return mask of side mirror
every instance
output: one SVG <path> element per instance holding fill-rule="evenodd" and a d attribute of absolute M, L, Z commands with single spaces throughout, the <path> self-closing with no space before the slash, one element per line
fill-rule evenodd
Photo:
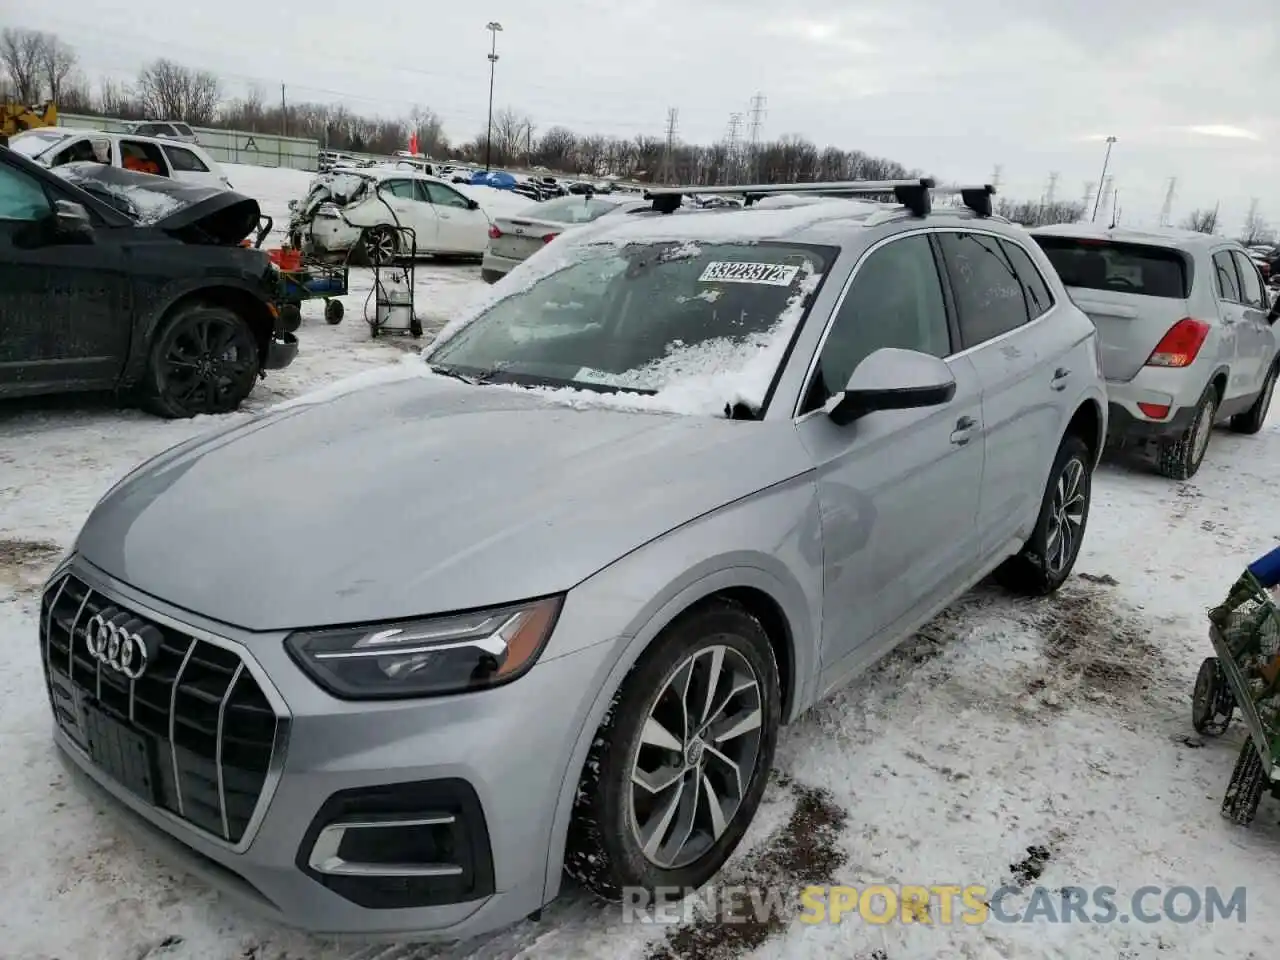
<path fill-rule="evenodd" d="M 480 206 L 478 202 L 474 199 L 468 198 L 467 201 L 467 206 L 469 210 L 477 210 Z"/>
<path fill-rule="evenodd" d="M 76 202 L 57 199 L 54 204 L 54 231 L 59 240 L 70 242 L 91 243 L 94 237 L 94 228 L 88 212 L 84 206 Z"/>
<path fill-rule="evenodd" d="M 825 413 L 838 425 L 846 425 L 874 411 L 907 409 L 937 406 L 950 402 L 956 391 L 956 382 L 950 369 L 944 361 L 929 354 L 896 348 L 882 348 L 875 351 L 860 362 L 851 375 L 845 390 L 832 396 L 824 406 Z"/>

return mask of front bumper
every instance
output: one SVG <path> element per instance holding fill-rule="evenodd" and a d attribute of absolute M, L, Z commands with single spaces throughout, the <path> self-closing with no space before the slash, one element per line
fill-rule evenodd
<path fill-rule="evenodd" d="M 148 802 L 105 771 L 57 720 L 54 737 L 69 763 L 132 814 L 129 818 L 167 856 L 249 909 L 275 921 L 320 935 L 413 936 L 452 940 L 478 936 L 528 916 L 543 905 L 552 822 L 585 699 L 597 690 L 612 645 L 600 644 L 539 664 L 516 683 L 482 693 L 407 701 L 349 702 L 333 699 L 305 676 L 284 650 L 283 635 L 243 634 L 173 609 L 118 582 L 77 558 L 71 568 L 75 576 L 112 604 L 164 628 L 214 640 L 237 654 L 270 693 L 288 736 L 272 758 L 272 771 L 244 836 L 234 845 Z M 473 894 L 450 902 L 447 882 L 424 900 L 404 877 L 335 883 L 311 869 L 324 828 L 332 823 L 384 816 L 434 815 L 441 812 L 441 793 L 464 797 L 454 806 L 468 851 L 454 858 L 465 865 Z M 83 643 L 83 629 L 71 625 L 71 643 Z M 342 860 L 354 858 L 334 847 Z"/>

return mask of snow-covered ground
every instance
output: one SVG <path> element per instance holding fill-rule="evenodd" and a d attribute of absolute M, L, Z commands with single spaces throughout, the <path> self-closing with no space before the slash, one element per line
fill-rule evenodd
<path fill-rule="evenodd" d="M 774 927 L 638 926 L 570 889 L 542 915 L 483 942 L 449 948 L 322 943 L 256 921 L 154 858 L 124 830 L 113 812 L 95 807 L 69 783 L 56 756 L 35 638 L 38 585 L 98 497 L 137 461 L 209 426 L 209 421 L 168 423 L 89 399 L 0 404 L 0 768 L 5 772 L 0 813 L 0 957 L 127 960 L 506 958 L 790 958 L 804 956 L 858 959 L 1271 957 L 1280 943 L 1280 922 L 1270 908 L 1280 893 L 1280 805 L 1266 799 L 1252 828 L 1233 828 L 1217 812 L 1243 732 L 1238 722 L 1221 740 L 1201 740 L 1190 731 L 1189 698 L 1196 667 L 1208 651 L 1205 615 L 1245 564 L 1280 541 L 1269 485 L 1280 472 L 1280 417 L 1254 438 L 1216 432 L 1205 466 L 1191 483 L 1171 483 L 1123 463 L 1106 463 L 1097 474 L 1090 527 L 1076 577 L 1048 602 L 1018 601 L 985 586 L 964 599 L 868 676 L 829 699 L 782 735 L 776 779 L 745 842 L 725 872 L 725 883 L 980 884 L 992 890 L 1026 872 L 1029 847 L 1036 847 L 1044 887 L 1116 887 L 1118 903 L 1142 886 L 1247 887 L 1247 922 L 1127 924 L 870 925 L 854 917 L 837 926 L 784 923 Z M 307 304 L 297 363 L 258 385 L 249 411 L 395 359 L 410 340 L 371 340 L 359 314 L 369 281 L 361 276 L 341 326 L 325 326 L 318 305 Z M 418 305 L 432 327 L 483 291 L 473 267 L 423 265 L 419 268 Z M 239 189 L 256 194 L 279 224 L 304 175 L 237 167 L 230 174 Z"/>

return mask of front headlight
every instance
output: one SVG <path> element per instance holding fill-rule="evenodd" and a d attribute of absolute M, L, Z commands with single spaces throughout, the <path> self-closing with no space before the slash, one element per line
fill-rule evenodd
<path fill-rule="evenodd" d="M 343 699 L 377 699 L 415 697 L 465 692 L 495 687 L 519 678 L 534 665 L 552 631 L 563 603 L 560 596 L 497 608 L 407 622 L 297 632 L 288 637 L 285 645 L 299 665 L 330 693 Z"/>

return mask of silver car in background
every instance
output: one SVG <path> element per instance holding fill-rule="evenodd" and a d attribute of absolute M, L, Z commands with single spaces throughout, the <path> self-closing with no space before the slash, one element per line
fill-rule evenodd
<path fill-rule="evenodd" d="M 1047 595 L 1068 578 L 1087 527 L 1092 477 L 1107 426 L 1095 331 L 1025 231 L 990 213 L 989 188 L 969 190 L 971 208 L 932 209 L 928 182 L 846 185 L 849 192 L 897 193 L 904 205 L 839 200 L 787 209 L 668 212 L 671 193 L 654 191 L 654 208 L 541 250 L 485 305 L 446 328 L 415 374 L 306 398 L 177 446 L 124 477 L 97 506 L 43 592 L 39 642 L 61 747 L 72 766 L 132 811 L 175 859 L 267 916 L 317 932 L 464 939 L 534 914 L 557 895 L 566 872 L 606 898 L 628 887 L 700 887 L 737 847 L 762 798 L 781 726 L 860 673 L 988 574 L 1021 594 Z"/>
<path fill-rule="evenodd" d="M 1076 303 L 1097 325 L 1110 406 L 1111 442 L 1155 441 L 1157 470 L 1171 479 L 1184 480 L 1193 476 L 1202 464 L 1215 423 L 1226 420 L 1235 431 L 1253 435 L 1261 429 L 1269 410 L 1278 372 L 1276 322 L 1259 268 L 1241 244 L 1224 237 L 1173 229 L 1142 230 L 1074 224 L 1039 228 L 1032 231 Z"/>
<path fill-rule="evenodd" d="M 603 216 L 646 208 L 650 205 L 633 194 L 593 194 L 573 195 L 533 204 L 516 216 L 495 218 L 489 230 L 489 242 L 482 260 L 482 279 L 493 284 L 526 259 L 566 231 L 594 221 Z"/>

